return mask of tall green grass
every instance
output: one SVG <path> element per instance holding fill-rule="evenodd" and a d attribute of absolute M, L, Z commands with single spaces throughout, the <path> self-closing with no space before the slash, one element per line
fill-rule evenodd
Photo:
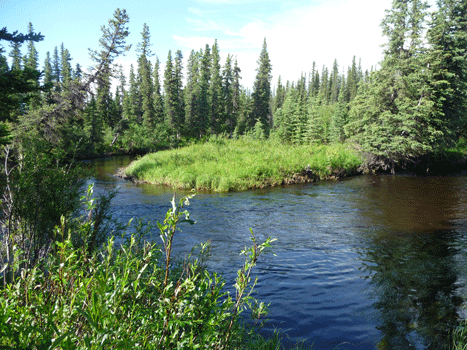
<path fill-rule="evenodd" d="M 196 144 L 183 148 L 149 154 L 134 162 L 126 170 L 126 175 L 141 181 L 169 186 L 180 189 L 188 189 L 207 190 L 219 192 L 236 191 L 280 185 L 286 183 L 304 181 L 311 178 L 320 179 L 343 175 L 355 172 L 362 161 L 359 155 L 348 147 L 340 144 L 332 145 L 287 145 L 275 140 L 262 141 L 245 138 L 233 140 L 220 138 L 201 144 Z"/>

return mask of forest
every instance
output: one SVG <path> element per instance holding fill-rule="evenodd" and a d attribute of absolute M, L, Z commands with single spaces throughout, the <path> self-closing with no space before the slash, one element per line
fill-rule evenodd
<path fill-rule="evenodd" d="M 199 257 L 183 266 L 171 263 L 171 244 L 178 225 L 183 222 L 191 224 L 188 213 L 180 210 L 189 203 L 186 197 L 178 205 L 175 199 L 160 229 L 165 254 L 152 243 L 141 243 L 143 224 L 131 235 L 121 227 L 116 232 L 129 238 L 121 250 L 114 247 L 108 212 L 112 195 L 94 200 L 91 186 L 85 197 L 79 197 L 86 175 L 75 160 L 119 154 L 144 154 L 222 139 L 252 139 L 265 142 L 269 139 L 291 147 L 307 145 L 339 145 L 362 154 L 366 171 L 429 170 L 434 160 L 447 159 L 454 149 L 463 160 L 467 134 L 467 0 L 438 0 L 437 9 L 432 9 L 422 0 L 394 0 L 381 25 L 385 39 L 384 58 L 368 72 L 354 55 L 352 62 L 333 62 L 332 67 L 319 67 L 310 59 L 310 70 L 293 81 L 282 81 L 279 71 L 275 80 L 265 38 L 257 63 L 256 77 L 252 89 L 241 84 L 242 72 L 235 56 L 230 55 L 221 63 L 218 41 L 190 53 L 185 67 L 182 51 L 168 52 L 164 72 L 158 57 L 153 52 L 149 27 L 145 23 L 136 49 L 139 58 L 126 77 L 122 67 L 115 64 L 115 59 L 132 48 L 126 41 L 129 34 L 129 13 L 118 8 L 102 31 L 98 49 L 89 51 L 95 66 L 89 71 L 83 70 L 79 63 L 72 64 L 71 55 L 64 42 L 47 54 L 44 63 L 39 62 L 35 43 L 46 39 L 30 24 L 25 34 L 18 33 L 19 28 L 3 28 L 0 32 L 0 43 L 10 48 L 0 47 L 0 144 L 4 150 L 2 156 L 2 199 L 0 264 L 0 345 L 9 347 L 62 348 L 97 348 L 106 347 L 174 348 L 183 340 L 187 348 L 237 348 L 248 335 L 250 348 L 258 348 L 257 337 L 239 319 L 240 310 L 247 304 L 260 317 L 265 312 L 264 305 L 252 302 L 248 291 L 252 283 L 250 273 L 261 253 L 269 251 L 271 239 L 258 244 L 252 231 L 253 248 L 243 251 L 247 261 L 238 273 L 237 296 L 223 303 L 222 281 L 202 268 L 203 247 Z M 104 316 L 123 323 L 118 330 L 102 321 Z M 121 294 L 108 302 L 101 296 L 117 288 Z M 196 299 L 202 306 L 200 310 L 182 309 Z M 148 314 L 146 305 L 153 305 L 159 314 Z M 197 324 L 189 324 L 188 319 L 199 320 Z M 175 315 L 187 315 L 183 321 Z M 74 322 L 80 326 L 74 332 Z"/>
<path fill-rule="evenodd" d="M 223 63 L 220 59 L 220 48 L 217 42 L 190 53 L 185 68 L 182 51 L 168 52 L 164 73 L 160 71 L 160 61 L 152 51 L 151 35 L 147 24 L 142 28 L 141 40 L 136 46 L 138 60 L 126 77 L 122 68 L 112 64 L 116 57 L 131 48 L 124 40 L 128 34 L 129 15 L 114 18 L 115 24 L 102 34 L 101 49 L 90 53 L 96 66 L 92 73 L 84 73 L 79 63 L 73 69 L 70 54 L 63 43 L 39 65 L 33 39 L 39 40 L 31 23 L 24 37 L 10 36 L 5 27 L 1 39 L 10 41 L 9 64 L 3 48 L 0 58 L 2 75 L 1 123 L 11 142 L 19 145 L 24 138 L 35 133 L 47 144 L 47 151 L 57 156 L 82 158 L 111 153 L 143 153 L 181 146 L 217 135 L 235 138 L 249 134 L 262 138 L 275 137 L 288 144 L 325 144 L 346 142 L 365 154 L 370 168 L 384 169 L 409 168 L 435 155 L 441 155 L 464 139 L 466 107 L 466 10 L 461 1 L 440 1 L 438 9 L 430 11 L 423 1 L 395 1 L 381 25 L 387 42 L 384 48 L 384 58 L 377 69 L 362 71 L 361 62 L 354 57 L 346 69 L 335 60 L 331 68 L 311 65 L 311 70 L 294 81 L 272 81 L 272 67 L 265 38 L 258 60 L 257 73 L 252 90 L 241 85 L 241 70 L 235 57 L 229 54 Z M 21 43 L 27 43 L 26 53 L 22 56 Z M 111 43 L 111 35 L 118 35 L 117 43 Z"/>

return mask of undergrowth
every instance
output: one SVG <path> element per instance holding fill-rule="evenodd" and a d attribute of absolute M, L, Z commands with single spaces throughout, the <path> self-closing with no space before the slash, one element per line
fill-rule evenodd
<path fill-rule="evenodd" d="M 13 246 L 14 257 L 0 268 L 1 274 L 10 264 L 10 278 L 0 289 L 0 348 L 5 349 L 238 349 L 281 349 L 280 335 L 265 340 L 257 334 L 257 328 L 268 309 L 252 297 L 256 281 L 251 279 L 251 272 L 260 256 L 269 252 L 274 238 L 258 244 L 252 232 L 252 246 L 242 252 L 246 261 L 238 272 L 235 283 L 236 295 L 232 296 L 224 291 L 226 281 L 219 275 L 206 269 L 204 262 L 208 255 L 209 243 L 200 244 L 197 251 L 179 263 L 172 256 L 172 244 L 182 223 L 194 224 L 186 210 L 182 210 L 189 202 L 190 196 L 184 197 L 177 203 L 174 198 L 163 222 L 158 224 L 162 245 L 144 240 L 148 227 L 141 224 L 130 233 L 130 224 L 118 234 L 110 237 L 100 248 L 93 246 L 86 236 L 95 223 L 96 202 L 92 198 L 92 186 L 84 199 L 85 213 L 72 225 L 63 217 L 59 226 L 55 228 L 56 240 L 48 255 L 33 265 L 23 264 L 22 253 L 17 245 Z M 256 322 L 246 322 L 240 313 L 249 308 Z"/>

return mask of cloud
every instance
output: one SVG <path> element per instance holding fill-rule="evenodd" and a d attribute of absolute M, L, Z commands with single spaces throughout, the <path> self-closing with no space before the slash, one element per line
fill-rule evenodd
<path fill-rule="evenodd" d="M 382 44 L 386 41 L 381 33 L 380 24 L 385 14 L 385 9 L 391 9 L 391 0 L 356 0 L 302 1 L 290 0 L 282 2 L 271 0 L 271 6 L 275 11 L 258 13 L 255 18 L 253 12 L 236 11 L 224 17 L 217 16 L 208 20 L 188 20 L 197 32 L 205 31 L 206 35 L 172 36 L 176 43 L 184 48 L 198 50 L 207 44 L 211 45 L 217 37 L 221 52 L 229 53 L 237 56 L 239 65 L 242 70 L 243 85 L 251 88 L 256 74 L 257 63 L 264 37 L 267 41 L 268 51 L 273 68 L 274 84 L 280 74 L 283 81 L 294 81 L 300 78 L 302 72 L 308 73 L 315 61 L 320 71 L 324 65 L 330 70 L 336 58 L 341 72 L 351 65 L 353 56 L 361 60 L 363 69 L 370 69 L 382 60 Z M 252 0 L 196 0 L 208 4 L 235 4 L 257 2 Z M 196 15 L 201 13 L 196 11 L 189 11 Z M 251 16 L 248 20 L 244 15 Z M 238 19 L 233 21 L 233 16 Z"/>

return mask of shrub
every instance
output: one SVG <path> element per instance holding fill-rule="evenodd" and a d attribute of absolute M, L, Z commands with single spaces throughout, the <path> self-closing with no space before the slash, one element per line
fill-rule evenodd
<path fill-rule="evenodd" d="M 273 240 L 269 238 L 263 243 L 258 244 L 252 231 L 252 248 L 243 250 L 246 264 L 239 270 L 235 285 L 237 297 L 233 298 L 223 290 L 225 283 L 221 276 L 207 270 L 203 263 L 209 247 L 208 243 L 200 244 L 198 255 L 193 253 L 181 263 L 175 265 L 172 256 L 172 244 L 179 225 L 183 223 L 194 224 L 187 211 L 181 211 L 189 202 L 190 197 L 185 197 L 177 203 L 174 198 L 163 222 L 158 224 L 162 246 L 141 239 L 147 232 L 141 223 L 134 233 L 122 231 L 120 237 L 112 236 L 99 248 L 91 245 L 90 230 L 96 223 L 96 217 L 89 214 L 95 210 L 91 186 L 85 199 L 86 211 L 80 224 L 71 229 L 63 216 L 53 235 L 59 238 L 48 255 L 34 266 L 23 267 L 20 259 L 13 259 L 13 280 L 0 290 L 0 345 L 5 348 L 50 349 L 99 349 L 106 348 L 139 349 L 222 349 L 237 348 L 247 337 L 252 336 L 253 329 L 240 321 L 240 313 L 248 306 L 257 320 L 266 313 L 266 306 L 251 297 L 256 281 L 251 282 L 251 271 L 260 256 L 268 251 Z M 14 249 L 16 258 L 23 253 L 16 245 Z M 73 237 L 82 237 L 79 245 L 74 244 Z"/>

